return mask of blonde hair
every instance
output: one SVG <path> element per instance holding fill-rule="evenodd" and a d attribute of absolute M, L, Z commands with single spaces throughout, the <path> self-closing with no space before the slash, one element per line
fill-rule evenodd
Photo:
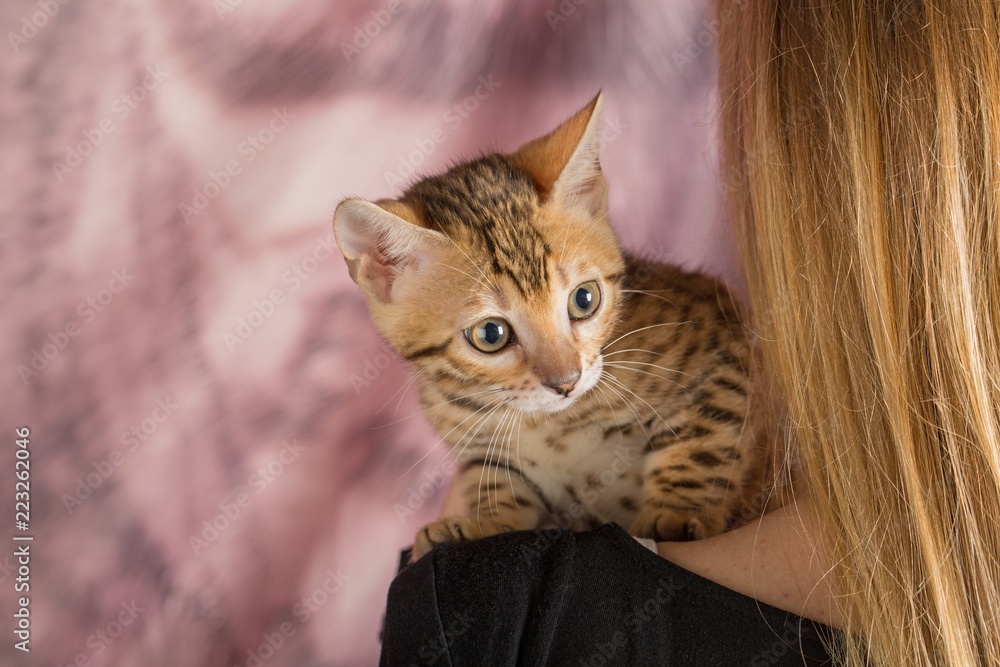
<path fill-rule="evenodd" d="M 847 665 L 1000 665 L 1000 221 L 1000 8 L 995 0 L 929 0 L 814 2 L 720 0 L 720 92 L 724 174 L 734 221 L 742 242 L 746 277 L 767 380 L 780 399 L 802 477 L 819 515 L 845 620 L 839 653 Z"/>

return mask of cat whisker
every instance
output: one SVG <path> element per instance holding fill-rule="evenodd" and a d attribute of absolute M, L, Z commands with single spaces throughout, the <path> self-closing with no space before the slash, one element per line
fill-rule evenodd
<path fill-rule="evenodd" d="M 648 432 L 633 402 L 620 392 L 615 389 L 615 385 L 640 399 L 648 406 L 652 409 L 648 402 L 647 402 L 637 395 L 621 382 L 614 376 L 608 373 L 608 379 L 609 381 L 608 388 L 620 396 L 625 403 L 629 406 L 636 418 L 637 422 L 642 430 L 648 441 L 650 437 Z M 653 409 L 654 414 L 670 429 L 673 434 L 673 428 Z"/>
<path fill-rule="evenodd" d="M 598 385 L 594 386 L 598 391 L 598 396 L 604 399 L 611 413 L 619 433 L 620 443 L 619 441 L 619 446 L 624 446 L 624 435 L 621 426 L 618 421 L 616 412 L 612 406 L 603 388 Z"/>
<path fill-rule="evenodd" d="M 469 427 L 465 433 L 451 449 L 448 453 L 449 456 L 457 448 L 459 444 L 465 443 L 456 456 L 456 459 L 460 460 L 468 446 L 478 435 L 483 426 L 491 419 L 489 418 L 513 399 L 507 398 L 501 399 L 500 403 L 491 408 L 489 412 L 481 417 L 476 423 Z M 475 432 L 469 437 L 469 433 L 474 428 L 476 428 Z M 480 482 L 480 488 L 481 490 L 482 476 Z M 477 510 L 477 519 L 478 517 L 478 508 Z"/>
<path fill-rule="evenodd" d="M 481 417 L 476 423 L 469 427 L 449 453 L 449 456 L 459 444 L 465 443 L 456 456 L 456 459 L 460 460 L 468 446 L 478 435 L 483 426 L 489 421 L 490 417 L 512 400 L 508 398 L 503 400 L 486 414 Z M 486 464 L 483 468 L 478 486 L 477 505 L 477 522 L 480 521 L 482 486 L 483 474 L 489 465 L 489 458 L 487 458 Z M 473 428 L 477 428 L 470 437 L 469 434 Z M 489 454 L 489 447 L 486 453 Z M 494 437 L 496 432 L 495 428 Z"/>
<path fill-rule="evenodd" d="M 618 354 L 624 354 L 627 352 L 644 352 L 644 353 L 654 357 L 662 357 L 664 353 L 653 350 L 648 350 L 643 347 L 628 347 L 622 350 L 616 350 L 613 352 L 602 353 L 601 357 L 612 357 Z"/>
<path fill-rule="evenodd" d="M 588 221 L 588 228 L 595 226 L 600 222 L 607 222 L 610 211 L 606 210 L 603 215 L 598 218 L 590 218 Z M 581 246 L 584 235 L 578 235 L 578 240 L 571 254 L 574 259 Z M 633 187 L 629 192 L 635 191 L 636 187 Z M 565 251 L 565 241 L 563 250 Z"/>
<path fill-rule="evenodd" d="M 378 414 L 388 406 L 396 396 L 401 394 L 405 395 L 405 390 L 417 379 L 428 370 L 426 368 L 416 371 L 408 382 L 401 386 L 388 400 L 382 407 L 377 410 L 374 414 Z M 397 412 L 400 404 L 398 403 L 396 408 Z M 400 396 L 400 403 L 402 401 L 403 396 Z M 393 419 L 395 418 L 396 412 L 394 412 Z"/>
<path fill-rule="evenodd" d="M 595 226 L 599 222 L 607 220 L 608 215 L 608 211 L 606 211 L 600 218 L 589 218 L 586 223 L 588 228 Z M 566 244 L 570 232 L 577 228 L 574 226 L 567 226 L 564 235 L 563 243 L 560 255 L 565 256 Z M 578 237 L 577 244 L 572 253 L 574 256 L 579 247 L 583 235 L 577 235 Z"/>
<path fill-rule="evenodd" d="M 644 403 L 648 407 L 649 407 L 660 420 L 665 422 L 661 416 L 653 409 L 651 405 L 639 396 L 624 383 L 611 373 L 608 371 L 602 371 L 602 373 L 606 373 L 609 383 L 614 386 L 620 389 L 628 392 L 628 393 Z"/>
<path fill-rule="evenodd" d="M 640 396 L 626 385 L 615 377 L 615 376 L 609 373 L 611 380 L 624 390 L 636 398 L 648 407 L 660 420 L 663 424 L 673 432 L 675 431 L 669 424 L 653 407 L 650 403 Z"/>
<path fill-rule="evenodd" d="M 635 405 L 630 399 L 615 388 L 610 382 L 616 379 L 608 371 L 602 371 L 601 378 L 605 383 L 605 388 L 618 396 L 628 409 L 629 408 L 635 418 L 637 423 L 643 428 L 642 421 L 638 413 L 635 409 Z"/>
<path fill-rule="evenodd" d="M 619 354 L 627 352 L 640 352 L 647 353 L 653 356 L 664 356 L 663 354 L 640 348 L 629 348 L 631 349 L 621 350 L 602 355 L 605 364 L 611 363 L 622 364 L 635 364 L 652 366 L 671 373 L 681 375 L 688 377 L 695 378 L 695 375 L 681 371 L 678 369 L 661 366 L 647 362 L 625 359 L 614 359 L 609 362 L 606 358 Z"/>
<path fill-rule="evenodd" d="M 409 388 L 426 370 L 426 368 L 418 371 L 410 381 L 403 386 L 403 390 L 400 394 L 393 412 L 392 419 L 395 420 L 402 402 L 406 395 L 406 392 Z"/>
<path fill-rule="evenodd" d="M 465 275 L 470 278 L 474 280 L 478 283 L 485 288 L 493 289 L 490 283 L 484 281 L 463 270 L 445 263 L 440 263 L 437 265 L 454 270 Z"/>
<path fill-rule="evenodd" d="M 686 390 L 687 386 L 666 378 L 662 375 L 629 366 L 620 365 L 625 362 L 607 362 L 603 365 L 622 370 L 629 370 L 651 376 L 677 386 L 681 389 Z M 642 363 L 640 362 L 631 362 L 634 363 Z"/>
<path fill-rule="evenodd" d="M 513 434 L 513 430 L 518 417 L 521 414 L 519 409 L 513 409 L 511 417 L 505 430 L 505 435 L 501 442 L 501 452 L 504 457 L 503 466 L 506 476 L 509 489 L 512 495 L 514 490 L 512 478 L 510 472 L 510 444 Z M 499 482 L 499 476 L 500 472 L 498 469 L 495 474 L 496 481 Z M 497 501 L 499 504 L 499 492 L 495 491 L 497 494 Z M 498 465 L 502 462 L 498 456 Z"/>
<path fill-rule="evenodd" d="M 641 369 L 634 368 L 630 365 L 626 364 L 634 364 L 637 362 L 629 362 L 618 360 L 613 361 L 605 361 L 603 366 L 608 367 L 612 367 L 620 369 L 636 370 L 660 379 L 670 381 L 663 375 L 648 371 L 644 371 Z M 657 367 L 655 364 L 647 364 L 650 366 Z M 669 369 L 663 368 L 663 370 L 667 370 L 669 373 Z"/>
<path fill-rule="evenodd" d="M 523 467 L 522 466 L 519 453 L 521 428 L 523 424 L 524 415 L 524 411 L 518 411 L 517 436 L 517 441 L 515 449 L 516 458 L 518 470 L 522 483 L 524 483 Z M 514 499 L 515 506 L 520 510 L 516 495 L 515 493 Z M 508 451 L 508 457 L 509 455 L 509 449 Z M 508 476 L 509 474 L 509 468 L 508 470 Z"/>
<path fill-rule="evenodd" d="M 479 433 L 482 428 L 493 414 L 512 399 L 500 399 L 500 403 L 490 405 L 494 406 L 473 424 L 466 431 L 449 451 L 448 455 L 452 454 L 459 444 L 465 443 L 462 448 L 456 456 L 456 458 L 460 458 L 467 448 Z M 469 434 L 474 427 L 476 429 L 470 437 Z"/>
<path fill-rule="evenodd" d="M 600 222 L 606 221 L 610 213 L 610 210 L 605 210 L 601 216 L 597 218 L 589 218 L 587 222 L 589 228 Z M 578 235 L 577 245 L 574 249 L 572 254 L 575 255 L 582 241 L 583 235 Z M 626 196 L 631 195 L 638 187 L 638 185 L 634 185 L 626 194 Z M 563 252 L 565 252 L 565 245 L 566 237 L 564 235 Z M 571 228 L 573 227 L 567 227 L 567 235 Z"/>
<path fill-rule="evenodd" d="M 488 468 L 492 467 L 492 454 L 497 435 L 505 421 L 510 416 L 510 410 L 508 407 L 500 418 L 495 427 L 487 446 L 486 461 L 486 465 L 482 467 L 481 474 L 478 486 L 479 493 L 477 499 L 477 521 L 480 521 L 481 509 L 481 504 L 483 489 L 483 480 Z M 489 494 L 489 489 L 487 489 L 487 494 L 488 506 L 491 516 L 497 516 L 493 508 L 493 504 Z M 485 478 L 489 483 L 489 477 Z"/>
<path fill-rule="evenodd" d="M 505 435 L 503 449 L 506 459 L 504 467 L 508 483 L 508 488 L 510 489 L 515 500 L 515 508 L 520 509 L 516 502 L 516 494 L 513 494 L 513 484 L 510 472 L 510 444 L 513 434 L 513 429 L 516 421 L 521 413 L 519 410 L 514 410 L 513 415 L 508 424 Z M 495 479 L 498 483 L 499 472 L 497 470 Z M 499 506 L 499 495 L 497 494 L 498 508 Z M 501 461 L 498 457 L 498 463 Z"/>
<path fill-rule="evenodd" d="M 607 357 L 630 352 L 639 352 L 646 353 L 653 356 L 665 356 L 665 353 L 655 351 L 642 348 L 627 348 L 625 349 L 617 350 L 612 352 L 602 353 L 602 357 L 608 358 Z"/>
<path fill-rule="evenodd" d="M 490 502 L 490 510 L 491 516 L 496 517 L 499 512 L 499 493 L 497 485 L 499 484 L 500 464 L 502 460 L 504 435 L 506 428 L 513 420 L 511 408 L 508 407 L 501 419 L 495 448 L 496 452 L 496 463 L 493 467 L 494 479 L 493 499 Z M 489 491 L 486 498 L 490 499 Z"/>
<path fill-rule="evenodd" d="M 670 292 L 672 293 L 678 291 L 675 289 L 651 290 L 638 290 L 626 289 L 621 291 L 629 292 L 648 293 L 666 292 Z"/>
<path fill-rule="evenodd" d="M 650 329 L 663 326 L 679 326 L 685 324 L 691 324 L 691 321 L 683 321 L 679 322 L 658 323 L 635 329 L 624 334 L 602 347 L 602 352 L 607 349 L 612 345 L 621 340 L 636 333 Z"/>
<path fill-rule="evenodd" d="M 494 284 L 488 277 L 482 269 L 455 240 L 449 237 L 449 239 L 456 248 L 469 260 L 470 264 L 476 268 L 482 276 L 485 282 L 485 286 L 490 288 L 499 290 L 499 287 Z M 449 268 L 455 268 L 454 266 Z"/>
<path fill-rule="evenodd" d="M 504 399 L 497 399 L 469 415 L 444 435 L 422 456 L 408 469 L 394 481 L 401 479 L 410 473 L 415 468 L 439 445 L 453 432 L 468 420 L 473 418 L 479 413 L 493 405 L 498 401 Z"/>
<path fill-rule="evenodd" d="M 397 424 L 437 408 L 473 397 L 487 394 L 503 392 L 503 388 L 495 388 L 469 394 L 465 394 L 456 398 L 423 408 L 417 411 L 399 419 L 385 424 L 382 424 L 372 427 L 372 430 L 384 428 Z"/>
<path fill-rule="evenodd" d="M 648 439 L 648 434 L 637 411 L 631 401 L 627 397 L 617 390 L 610 383 L 605 387 L 618 396 L 636 419 L 636 422 Z M 602 381 L 605 377 L 609 378 L 614 377 L 602 371 Z"/>
<path fill-rule="evenodd" d="M 589 229 L 595 226 L 599 223 L 607 220 L 609 211 L 605 211 L 599 218 L 589 218 L 587 221 L 587 228 Z M 576 259 L 575 255 L 583 242 L 584 235 L 580 233 L 577 237 L 577 241 L 572 253 L 574 259 Z M 576 227 L 570 226 L 566 228 L 566 232 L 563 236 L 563 241 L 562 254 L 565 255 L 566 251 L 566 241 L 569 236 L 569 232 Z"/>
<path fill-rule="evenodd" d="M 476 411 L 464 419 L 449 431 L 442 439 L 435 443 L 434 447 L 441 443 L 444 439 L 471 418 L 476 417 L 475 421 L 467 427 L 466 431 L 459 437 L 454 445 L 439 459 L 435 465 L 435 470 L 447 459 L 462 442 L 469 438 L 469 441 L 477 435 L 479 431 L 489 418 L 497 409 L 503 405 L 503 399 L 497 399 Z M 470 438 L 469 434 L 475 428 L 476 430 Z M 485 412 L 485 414 L 479 414 Z"/>
<path fill-rule="evenodd" d="M 673 306 L 677 306 L 674 302 L 664 297 L 654 294 L 652 290 L 645 290 L 625 289 L 621 291 L 624 293 L 633 293 L 645 295 L 654 298 L 659 299 Z M 664 291 L 672 291 L 670 290 L 661 290 Z"/>
<path fill-rule="evenodd" d="M 567 225 L 564 232 L 564 236 L 561 250 L 559 254 L 565 256 L 566 244 L 567 243 L 569 234 L 572 228 L 572 226 Z"/>

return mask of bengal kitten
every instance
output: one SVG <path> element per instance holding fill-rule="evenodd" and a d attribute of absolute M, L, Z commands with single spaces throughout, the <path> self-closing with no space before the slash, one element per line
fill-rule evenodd
<path fill-rule="evenodd" d="M 505 531 L 557 526 L 580 530 L 615 521 L 639 536 L 662 540 L 701 538 L 720 533 L 758 487 L 762 463 L 748 419 L 748 366 L 750 351 L 737 306 L 726 287 L 708 276 L 624 255 L 607 219 L 607 187 L 599 163 L 599 114 L 601 95 L 551 133 L 509 154 L 491 154 L 415 183 L 398 200 L 344 200 L 334 214 L 334 230 L 352 276 L 367 297 L 375 324 L 395 349 L 416 368 L 426 413 L 459 460 L 457 479 L 470 509 L 467 516 L 452 516 L 423 527 L 415 538 L 414 559 L 441 542 L 473 539 Z"/>

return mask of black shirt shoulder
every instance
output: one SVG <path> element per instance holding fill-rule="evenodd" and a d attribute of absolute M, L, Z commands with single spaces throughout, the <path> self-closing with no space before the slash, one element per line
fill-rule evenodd
<path fill-rule="evenodd" d="M 560 530 L 515 532 L 465 543 L 443 545 L 401 572 L 390 588 L 383 640 L 381 665 L 571 665 L 575 667 L 605 667 L 611 665 L 735 665 L 755 667 L 833 665 L 826 647 L 836 639 L 836 630 L 754 600 L 677 566 L 646 549 L 616 525 L 607 525 L 592 531 L 577 533 Z"/>

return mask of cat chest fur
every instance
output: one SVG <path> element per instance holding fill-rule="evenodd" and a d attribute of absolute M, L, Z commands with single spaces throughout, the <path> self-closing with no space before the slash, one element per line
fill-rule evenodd
<path fill-rule="evenodd" d="M 458 480 L 473 516 L 495 516 L 504 504 L 538 501 L 540 523 L 581 530 L 612 521 L 628 527 L 644 505 L 688 514 L 713 515 L 720 528 L 732 499 L 739 496 L 745 472 L 753 462 L 749 457 L 747 366 L 750 348 L 731 303 L 721 299 L 718 284 L 704 276 L 630 258 L 629 275 L 634 292 L 622 304 L 621 317 L 602 352 L 602 381 L 564 410 L 549 414 L 523 414 L 513 407 L 493 404 L 483 396 L 466 396 L 445 377 L 434 381 L 433 374 L 422 375 L 422 395 L 429 419 L 462 465 Z"/>
<path fill-rule="evenodd" d="M 742 503 L 758 465 L 753 449 L 754 433 L 748 422 L 748 345 L 732 303 L 716 282 L 704 276 L 629 258 L 628 264 L 629 296 L 621 305 L 621 316 L 599 358 L 601 381 L 563 410 L 551 413 L 524 413 L 489 390 L 470 389 L 446 372 L 437 373 L 426 366 L 420 377 L 425 412 L 460 465 L 457 478 L 471 518 L 500 517 L 510 525 L 529 527 L 557 526 L 581 531 L 611 521 L 653 538 L 681 539 L 720 532 Z M 657 517 L 658 524 L 642 525 L 642 515 Z"/>
<path fill-rule="evenodd" d="M 539 418 L 520 414 L 514 409 L 498 410 L 489 417 L 476 422 L 476 408 L 453 407 L 432 419 L 440 434 L 452 432 L 444 441 L 459 455 L 459 481 L 474 514 L 491 514 L 513 481 L 521 481 L 535 491 L 544 509 L 541 527 L 556 526 L 577 530 L 592 528 L 607 522 L 629 525 L 641 502 L 645 456 L 648 434 L 639 421 L 624 418 L 629 409 L 619 405 L 622 414 L 614 415 L 596 394 L 565 412 Z M 428 391 L 424 401 L 436 399 Z"/>

